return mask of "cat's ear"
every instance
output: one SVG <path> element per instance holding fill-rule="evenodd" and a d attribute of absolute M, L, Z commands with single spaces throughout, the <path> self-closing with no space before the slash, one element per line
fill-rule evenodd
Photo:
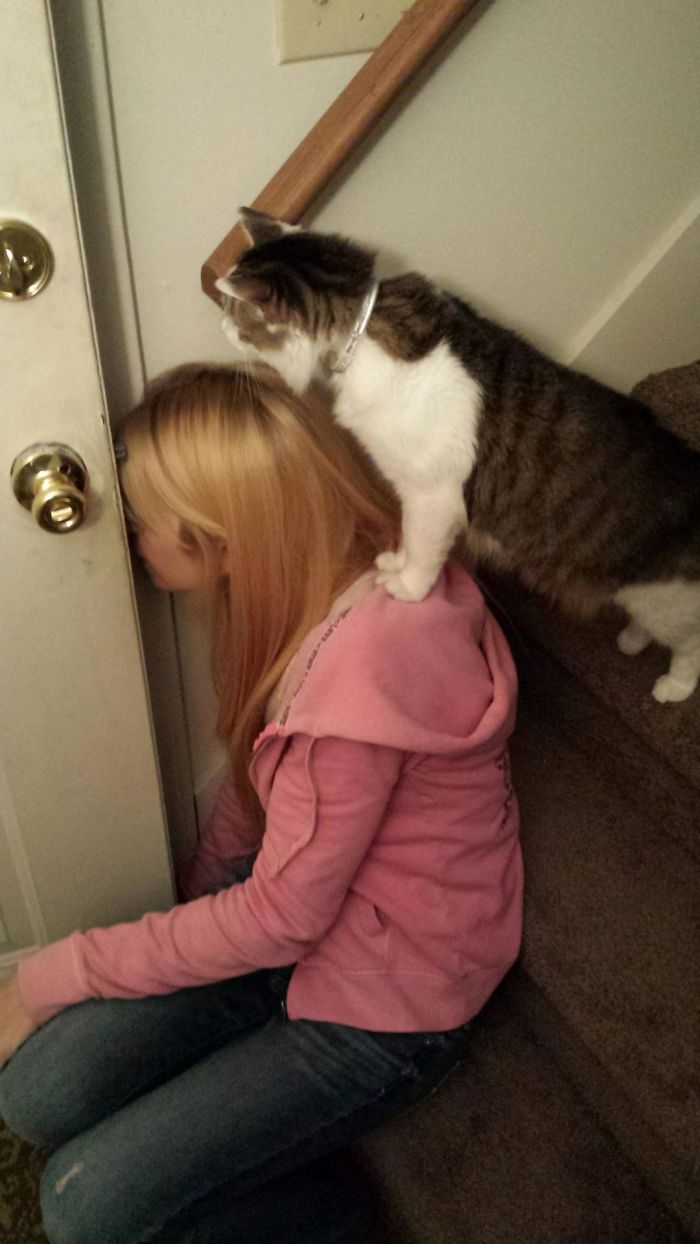
<path fill-rule="evenodd" d="M 239 211 L 240 223 L 249 241 L 250 246 L 253 247 L 282 236 L 287 233 L 298 232 L 300 227 L 277 219 L 251 208 L 241 207 Z"/>
<path fill-rule="evenodd" d="M 251 305 L 269 323 L 295 323 L 298 318 L 278 295 L 272 282 L 260 277 L 243 273 L 239 275 L 235 267 L 227 277 L 216 279 L 215 287 L 228 296 Z"/>
<path fill-rule="evenodd" d="M 221 292 L 229 297 L 261 307 L 273 297 L 273 289 L 271 284 L 263 279 L 251 276 L 237 275 L 235 267 L 226 277 L 216 278 L 215 287 Z"/>

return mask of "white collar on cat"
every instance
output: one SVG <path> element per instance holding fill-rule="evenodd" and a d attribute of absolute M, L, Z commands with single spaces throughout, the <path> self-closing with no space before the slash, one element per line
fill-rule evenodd
<path fill-rule="evenodd" d="M 359 313 L 352 330 L 348 341 L 343 350 L 336 354 L 332 353 L 329 357 L 328 368 L 332 373 L 343 373 L 350 365 L 354 357 L 359 340 L 365 331 L 373 310 L 377 295 L 379 286 L 378 282 L 374 281 L 365 296 L 361 305 Z"/>

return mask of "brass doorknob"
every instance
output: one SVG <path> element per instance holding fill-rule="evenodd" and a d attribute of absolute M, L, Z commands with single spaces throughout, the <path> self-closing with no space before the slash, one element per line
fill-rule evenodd
<path fill-rule="evenodd" d="M 21 505 L 30 511 L 39 525 L 48 532 L 67 533 L 80 526 L 86 517 L 88 477 L 84 462 L 74 450 L 62 444 L 37 444 L 29 447 L 16 457 L 11 469 L 11 480 L 14 493 Z"/>
<path fill-rule="evenodd" d="M 16 300 L 28 299 L 36 295 L 45 287 L 53 272 L 53 257 L 50 246 L 42 234 L 32 226 L 18 220 L 0 220 L 0 298 Z"/>

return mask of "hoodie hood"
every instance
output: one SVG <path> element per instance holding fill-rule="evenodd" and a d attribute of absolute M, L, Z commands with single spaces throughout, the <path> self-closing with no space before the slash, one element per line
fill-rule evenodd
<path fill-rule="evenodd" d="M 502 748 L 514 725 L 517 679 L 509 647 L 472 577 L 458 562 L 448 561 L 430 594 L 421 602 L 399 602 L 367 576 L 338 601 L 328 618 L 311 632 L 289 669 L 285 682 L 288 695 L 276 722 L 271 722 L 258 740 L 250 773 L 259 789 L 257 757 L 263 740 L 300 733 L 315 737 L 338 737 L 398 748 L 405 751 L 438 754 L 463 753 L 466 759 Z"/>

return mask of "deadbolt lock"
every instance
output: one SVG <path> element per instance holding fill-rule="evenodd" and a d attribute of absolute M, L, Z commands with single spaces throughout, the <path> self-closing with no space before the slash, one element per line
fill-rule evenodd
<path fill-rule="evenodd" d="M 30 510 L 37 523 L 45 530 L 59 534 L 72 531 L 83 523 L 87 510 L 88 473 L 84 463 L 77 453 L 69 447 L 61 444 L 37 444 L 29 447 L 16 458 L 11 469 L 12 488 L 17 499 L 24 508 Z"/>

